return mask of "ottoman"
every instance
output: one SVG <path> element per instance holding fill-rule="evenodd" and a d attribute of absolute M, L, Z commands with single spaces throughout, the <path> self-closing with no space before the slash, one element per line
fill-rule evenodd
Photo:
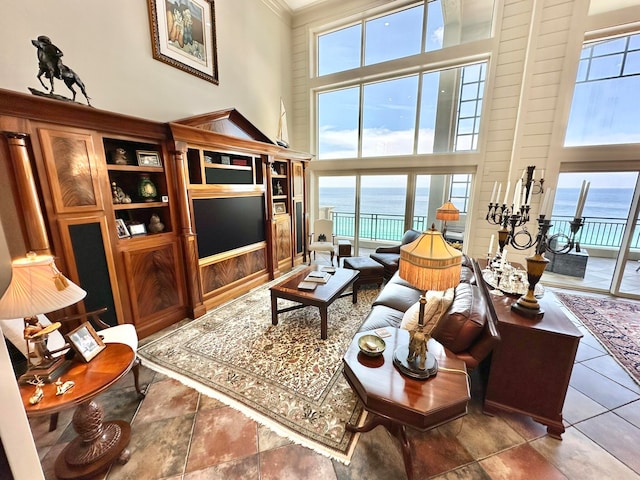
<path fill-rule="evenodd" d="M 369 257 L 348 257 L 343 259 L 343 263 L 344 268 L 357 270 L 361 273 L 353 285 L 354 292 L 357 291 L 361 285 L 370 284 L 377 284 L 379 288 L 382 284 L 384 276 L 384 267 L 379 263 Z"/>

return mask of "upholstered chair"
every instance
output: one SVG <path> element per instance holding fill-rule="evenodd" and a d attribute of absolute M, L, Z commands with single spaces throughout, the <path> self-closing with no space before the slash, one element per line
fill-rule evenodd
<path fill-rule="evenodd" d="M 333 221 L 326 219 L 319 219 L 314 222 L 314 229 L 309 235 L 309 240 L 308 251 L 314 253 L 314 259 L 317 252 L 324 252 L 330 254 L 331 263 L 333 266 L 333 260 L 335 253 L 335 236 L 333 232 Z M 311 257 L 308 262 L 311 263 Z"/>

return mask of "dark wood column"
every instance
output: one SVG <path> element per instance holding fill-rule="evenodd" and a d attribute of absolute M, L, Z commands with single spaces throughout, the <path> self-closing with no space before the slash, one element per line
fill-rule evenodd
<path fill-rule="evenodd" d="M 206 313 L 206 308 L 203 302 L 203 297 L 199 272 L 198 254 L 196 246 L 196 236 L 193 232 L 191 224 L 191 209 L 188 194 L 188 182 L 186 177 L 188 170 L 185 164 L 185 157 L 188 145 L 184 142 L 176 142 L 174 151 L 171 152 L 175 162 L 177 199 L 180 225 L 180 235 L 182 246 L 188 295 L 188 307 L 194 319 Z"/>
<path fill-rule="evenodd" d="M 9 150 L 14 170 L 23 211 L 24 219 L 30 250 L 40 254 L 51 254 L 49 240 L 42 210 L 40 206 L 38 194 L 25 139 L 28 135 L 20 133 L 3 132 L 8 142 Z"/>

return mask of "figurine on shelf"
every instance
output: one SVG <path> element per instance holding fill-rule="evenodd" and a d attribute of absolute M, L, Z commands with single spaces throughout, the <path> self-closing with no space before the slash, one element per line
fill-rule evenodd
<path fill-rule="evenodd" d="M 117 148 L 113 153 L 112 158 L 113 163 L 117 165 L 126 165 L 128 164 L 127 153 L 125 149 L 121 148 Z"/>
<path fill-rule="evenodd" d="M 116 182 L 112 182 L 112 200 L 114 204 L 128 204 L 132 202 L 130 197 L 124 193 L 121 187 L 117 186 Z"/>
<path fill-rule="evenodd" d="M 165 226 L 164 225 L 160 220 L 159 216 L 157 214 L 153 214 L 150 218 L 150 219 L 148 227 L 148 232 L 153 233 L 160 233 L 160 232 L 164 231 Z"/>
<path fill-rule="evenodd" d="M 277 181 L 275 187 L 276 195 L 283 195 L 284 193 L 283 189 L 279 181 Z"/>

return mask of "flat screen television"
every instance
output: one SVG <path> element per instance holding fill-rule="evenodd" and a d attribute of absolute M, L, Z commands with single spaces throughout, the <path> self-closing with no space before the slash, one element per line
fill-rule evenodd
<path fill-rule="evenodd" d="M 197 235 L 198 253 L 199 258 L 203 258 L 266 240 L 265 227 L 265 208 L 263 196 L 247 196 L 245 197 L 211 198 L 198 198 L 193 200 L 195 231 Z"/>

